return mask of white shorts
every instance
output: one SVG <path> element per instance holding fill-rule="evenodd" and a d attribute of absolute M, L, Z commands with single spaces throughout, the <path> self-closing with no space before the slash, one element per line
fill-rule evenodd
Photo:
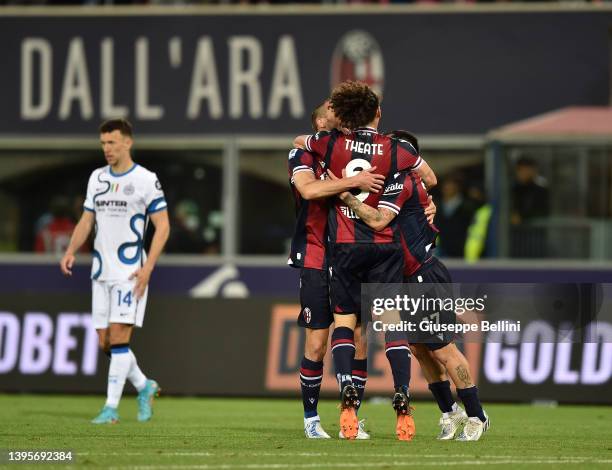
<path fill-rule="evenodd" d="M 137 300 L 133 291 L 135 286 L 135 281 L 100 281 L 92 280 L 92 313 L 93 325 L 95 329 L 108 328 L 110 323 L 117 323 L 134 325 L 137 327 L 142 327 L 145 312 L 148 290 L 148 285 L 142 298 Z"/>

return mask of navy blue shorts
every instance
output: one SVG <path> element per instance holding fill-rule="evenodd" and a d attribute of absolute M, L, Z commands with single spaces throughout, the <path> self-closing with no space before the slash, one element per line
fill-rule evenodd
<path fill-rule="evenodd" d="M 331 268 L 330 281 L 330 291 L 332 311 L 338 314 L 357 314 L 359 320 L 361 314 L 361 283 L 401 283 L 404 261 L 403 253 L 399 243 L 376 244 L 372 243 L 360 243 L 350 244 L 335 244 L 331 249 L 330 264 Z"/>
<path fill-rule="evenodd" d="M 451 277 L 447 268 L 439 259 L 432 257 L 429 261 L 423 264 L 420 269 L 410 276 L 404 278 L 404 283 L 448 284 L 452 283 Z M 419 332 L 419 336 L 411 342 L 423 343 L 429 350 L 434 351 L 442 348 L 453 342 L 455 335 L 453 332 L 445 332 L 435 333 Z M 454 313 L 448 312 L 439 312 L 435 318 L 435 322 L 443 324 L 448 324 L 455 323 L 456 317 Z M 449 293 L 448 290 L 440 286 L 440 290 L 428 293 L 428 297 L 447 297 Z M 434 322 L 434 317 L 430 319 Z"/>
<path fill-rule="evenodd" d="M 329 294 L 329 278 L 327 269 L 321 270 L 309 268 L 302 268 L 300 275 L 300 298 L 301 310 L 297 320 L 299 326 L 312 329 L 323 329 L 328 328 L 334 320 L 330 307 Z"/>

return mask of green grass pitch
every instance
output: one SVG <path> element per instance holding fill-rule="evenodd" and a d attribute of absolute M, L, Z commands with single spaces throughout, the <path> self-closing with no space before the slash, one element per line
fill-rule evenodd
<path fill-rule="evenodd" d="M 373 437 L 370 441 L 341 441 L 336 438 L 338 431 L 336 402 L 322 401 L 319 409 L 324 427 L 335 438 L 330 440 L 306 440 L 303 435 L 300 400 L 262 399 L 163 398 L 157 399 L 153 421 L 144 424 L 136 422 L 136 405 L 134 396 L 124 396 L 120 409 L 121 422 L 116 425 L 93 425 L 88 423 L 103 404 L 103 397 L 79 396 L 0 395 L 0 447 L 5 455 L 7 449 L 70 449 L 75 452 L 77 465 L 123 468 L 161 469 L 321 469 L 472 468 L 557 468 L 568 465 L 574 468 L 612 468 L 612 407 L 565 406 L 547 408 L 524 405 L 490 404 L 486 408 L 492 420 L 492 427 L 480 442 L 439 442 L 435 440 L 439 413 L 433 403 L 416 402 L 417 437 L 410 443 L 396 441 L 394 434 L 394 414 L 389 404 L 365 403 L 360 413 Z M 9 468 L 59 468 L 54 465 L 22 465 L 5 466 Z M 74 464 L 62 468 L 75 468 Z"/>

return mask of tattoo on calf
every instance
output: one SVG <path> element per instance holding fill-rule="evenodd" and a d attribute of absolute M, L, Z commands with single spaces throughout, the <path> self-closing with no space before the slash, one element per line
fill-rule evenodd
<path fill-rule="evenodd" d="M 456 368 L 456 372 L 459 379 L 460 379 L 464 386 L 464 388 L 467 388 L 473 385 L 471 379 L 470 375 L 468 371 L 465 367 L 460 365 Z"/>

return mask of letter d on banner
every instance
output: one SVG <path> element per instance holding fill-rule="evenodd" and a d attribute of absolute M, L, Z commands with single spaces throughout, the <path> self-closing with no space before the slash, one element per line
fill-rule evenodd
<path fill-rule="evenodd" d="M 0 374 L 7 373 L 13 370 L 17 361 L 18 353 L 20 326 L 17 316 L 9 312 L 0 312 Z"/>
<path fill-rule="evenodd" d="M 25 38 L 22 43 L 21 52 L 21 118 L 25 120 L 39 120 L 44 118 L 49 114 L 52 104 L 52 50 L 50 42 L 44 39 L 38 38 Z M 35 93 L 35 78 L 34 74 L 35 66 L 35 57 L 38 57 L 38 69 L 39 73 L 36 81 L 39 87 L 37 93 Z M 38 102 L 34 104 L 34 96 L 38 95 Z"/>

